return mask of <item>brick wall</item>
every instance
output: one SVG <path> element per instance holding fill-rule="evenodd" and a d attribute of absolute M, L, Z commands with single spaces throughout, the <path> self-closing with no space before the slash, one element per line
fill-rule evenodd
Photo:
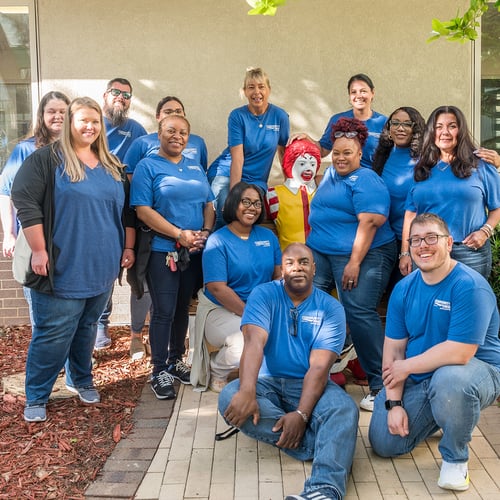
<path fill-rule="evenodd" d="M 0 326 L 12 326 L 30 324 L 27 304 L 24 298 L 22 287 L 13 279 L 11 267 L 12 263 L 11 259 L 4 258 L 0 253 Z M 111 323 L 115 325 L 130 325 L 130 309 L 129 305 L 130 295 L 130 289 L 124 277 L 122 287 L 116 282 L 113 298 L 113 312 L 111 318 Z M 3 234 L 0 230 L 0 243 L 3 239 Z"/>

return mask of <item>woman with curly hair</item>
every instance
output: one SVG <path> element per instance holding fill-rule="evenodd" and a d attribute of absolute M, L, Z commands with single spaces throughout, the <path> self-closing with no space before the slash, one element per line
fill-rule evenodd
<path fill-rule="evenodd" d="M 389 192 L 382 179 L 372 170 L 361 166 L 362 149 L 368 136 L 368 129 L 361 121 L 354 118 L 341 118 L 332 126 L 332 158 L 333 168 L 328 168 L 312 202 L 309 223 L 312 229 L 306 243 L 313 251 L 316 266 L 315 285 L 329 293 L 336 283 L 339 298 L 344 307 L 352 339 L 361 365 L 367 376 L 371 392 L 360 403 L 361 408 L 372 412 L 374 398 L 383 386 L 381 374 L 382 354 L 384 335 L 377 307 L 387 284 L 396 258 L 396 244 L 394 234 L 387 220 L 390 204 Z"/>
<path fill-rule="evenodd" d="M 382 177 L 390 193 L 391 203 L 389 217 L 389 222 L 396 236 L 398 247 L 398 252 L 401 252 L 401 243 L 406 199 L 413 182 L 413 174 L 415 165 L 420 156 L 425 128 L 425 121 L 419 112 L 414 107 L 400 107 L 391 113 L 382 131 L 377 149 L 374 156 L 373 170 Z M 390 288 L 403 277 L 396 265 L 390 279 Z"/>
<path fill-rule="evenodd" d="M 500 219 L 500 178 L 494 166 L 479 158 L 463 112 L 455 106 L 440 106 L 432 112 L 427 122 L 421 156 L 415 167 L 413 185 L 410 190 L 406 204 L 401 253 L 399 268 L 404 276 L 411 271 L 411 260 L 408 253 L 409 249 L 408 237 L 410 223 L 417 214 L 428 212 L 437 214 L 447 222 L 454 241 L 451 257 L 471 267 L 487 278 L 490 274 L 492 257 L 489 239 Z"/>

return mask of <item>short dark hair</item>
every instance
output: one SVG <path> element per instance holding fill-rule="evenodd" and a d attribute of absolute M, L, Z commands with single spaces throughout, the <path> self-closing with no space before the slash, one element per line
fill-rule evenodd
<path fill-rule="evenodd" d="M 368 85 L 372 91 L 374 90 L 374 86 L 373 82 L 370 77 L 369 78 L 366 74 L 360 73 L 350 77 L 348 81 L 347 88 L 348 92 L 350 92 L 350 88 L 352 84 L 356 81 L 362 81 Z"/>
<path fill-rule="evenodd" d="M 335 123 L 333 125 L 331 129 L 331 136 L 332 144 L 335 143 L 336 139 L 334 136 L 336 132 L 357 132 L 357 135 L 353 138 L 358 141 L 362 149 L 365 144 L 368 137 L 368 130 L 365 124 L 361 121 L 355 118 L 350 118 L 342 117 Z"/>
<path fill-rule="evenodd" d="M 177 118 L 183 120 L 186 124 L 188 128 L 189 133 L 190 131 L 190 123 L 186 117 L 185 116 L 177 115 L 172 115 L 164 118 L 159 122 L 158 127 L 158 133 L 162 132 L 163 125 L 166 121 L 173 118 Z"/>
<path fill-rule="evenodd" d="M 438 225 L 443 232 L 448 235 L 450 234 L 449 228 L 446 222 L 443 218 L 436 214 L 428 212 L 429 213 L 423 213 L 415 216 L 410 225 L 410 235 L 412 229 L 414 225 L 421 224 L 421 225 L 430 223 L 434 223 Z"/>
<path fill-rule="evenodd" d="M 132 90 L 132 86 L 129 80 L 125 78 L 117 77 L 118 78 L 114 78 L 108 81 L 106 88 L 108 90 L 112 87 L 115 82 L 119 83 L 123 85 L 126 85 L 130 87 L 130 91 L 132 94 L 133 88 Z"/>
<path fill-rule="evenodd" d="M 162 108 L 166 102 L 172 101 L 176 101 L 181 107 L 184 113 L 185 109 L 183 104 L 181 100 L 178 98 L 174 96 L 166 96 L 159 101 L 156 108 L 156 117 L 158 117 Z"/>
<path fill-rule="evenodd" d="M 254 225 L 261 223 L 264 218 L 265 212 L 263 192 L 257 185 L 248 183 L 241 181 L 233 186 L 228 195 L 225 201 L 223 209 L 223 219 L 228 224 L 236 220 L 237 220 L 236 214 L 244 191 L 251 188 L 257 192 L 262 205 L 261 213 L 255 222 Z"/>

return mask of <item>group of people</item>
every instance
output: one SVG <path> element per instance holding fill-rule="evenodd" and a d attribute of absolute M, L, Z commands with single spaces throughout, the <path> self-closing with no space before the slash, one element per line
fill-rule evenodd
<path fill-rule="evenodd" d="M 14 272 L 25 287 L 33 329 L 27 362 L 25 421 L 44 421 L 50 390 L 64 366 L 67 386 L 87 404 L 101 399 L 92 381 L 92 351 L 111 344 L 108 328 L 113 283 L 124 268 L 131 286 L 131 355 L 135 360 L 146 354 L 141 332 L 148 312 L 152 370 L 151 387 L 158 399 L 175 399 L 175 381 L 219 392 L 219 408 L 226 421 L 251 436 L 277 446 L 298 459 L 313 459 L 312 472 L 301 493 L 288 498 L 324 500 L 343 498 L 354 452 L 358 415 L 355 403 L 329 376 L 335 362 L 352 343 L 371 389 L 359 406 L 373 413 L 369 434 L 374 451 L 384 457 L 405 454 L 440 427 L 444 432 L 439 446 L 443 459 L 438 485 L 457 490 L 468 488 L 468 443 L 481 410 L 500 396 L 500 351 L 497 301 L 486 280 L 492 267 L 489 239 L 500 219 L 500 156 L 493 151 L 475 147 L 462 112 L 454 106 L 440 106 L 426 120 L 412 107 L 399 107 L 387 117 L 371 109 L 376 89 L 365 74 L 352 75 L 347 86 L 352 109 L 331 117 L 319 142 L 304 133 L 291 134 L 288 113 L 269 102 L 271 88 L 267 74 L 260 68 L 248 69 L 241 90 L 249 103 L 232 111 L 228 119 L 228 147 L 208 166 L 204 139 L 193 134 L 181 100 L 171 95 L 160 100 L 156 110 L 159 132 L 150 134 L 127 116 L 133 91 L 129 81 L 118 77 L 108 82 L 103 109 L 91 98 L 68 99 L 55 91 L 42 98 L 33 138 L 18 144 L 1 176 L 0 212 L 4 229 L 4 256 L 14 256 Z M 184 363 L 190 301 L 198 294 L 195 330 L 190 332 L 193 366 Z M 268 187 L 268 177 L 276 153 L 284 169 L 284 184 Z M 385 331 L 377 309 L 384 291 L 390 296 Z M 321 158 L 331 154 L 331 167 L 320 173 Z M 260 226 L 267 214 L 276 231 Z"/>

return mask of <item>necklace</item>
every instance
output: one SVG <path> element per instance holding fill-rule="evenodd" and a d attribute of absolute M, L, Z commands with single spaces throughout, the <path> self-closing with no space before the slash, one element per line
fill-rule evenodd
<path fill-rule="evenodd" d="M 266 117 L 267 109 L 269 108 L 266 108 L 266 109 L 263 113 L 259 115 L 255 114 L 249 109 L 250 113 L 255 119 L 258 123 L 258 127 L 261 128 L 263 128 L 263 122 L 265 115 Z"/>
<path fill-rule="evenodd" d="M 241 239 L 244 240 L 248 240 L 250 235 L 251 234 L 243 234 L 238 232 L 232 225 L 228 225 L 228 227 L 230 230 L 232 232 Z"/>

